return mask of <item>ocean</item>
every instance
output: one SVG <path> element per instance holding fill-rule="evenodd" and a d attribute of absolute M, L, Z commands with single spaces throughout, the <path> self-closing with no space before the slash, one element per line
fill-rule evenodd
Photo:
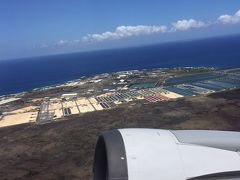
<path fill-rule="evenodd" d="M 148 46 L 121 49 L 107 50 L 57 55 L 20 59 L 0 61 L 0 95 L 4 95 L 14 93 L 31 90 L 31 89 L 55 84 L 79 78 L 83 76 L 87 76 L 102 73 L 138 69 L 160 68 L 183 67 L 194 67 L 201 66 L 226 68 L 227 67 L 240 67 L 240 35 L 235 36 L 211 38 L 207 39 L 186 41 L 174 42 Z"/>

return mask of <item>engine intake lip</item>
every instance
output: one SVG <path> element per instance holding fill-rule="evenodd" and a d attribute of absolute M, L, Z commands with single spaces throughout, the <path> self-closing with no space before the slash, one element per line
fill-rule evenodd
<path fill-rule="evenodd" d="M 117 130 L 113 130 L 102 134 L 98 139 L 97 141 L 94 159 L 93 168 L 93 180 L 111 180 L 115 179 L 122 180 L 128 180 L 128 174 L 127 161 L 125 148 L 123 140 L 121 133 Z"/>

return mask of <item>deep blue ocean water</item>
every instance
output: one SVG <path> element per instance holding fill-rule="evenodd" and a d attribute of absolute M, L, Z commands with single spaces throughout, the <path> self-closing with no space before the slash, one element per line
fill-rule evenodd
<path fill-rule="evenodd" d="M 175 67 L 184 66 L 198 66 L 231 67 L 240 67 L 240 35 L 236 36 L 222 37 L 199 40 L 185 41 L 140 47 L 121 49 L 69 54 L 40 57 L 0 61 L 0 95 L 26 91 L 35 88 L 59 83 L 79 78 L 82 76 L 87 76 L 107 72 L 113 72 L 122 70 L 126 70 L 150 68 Z"/>

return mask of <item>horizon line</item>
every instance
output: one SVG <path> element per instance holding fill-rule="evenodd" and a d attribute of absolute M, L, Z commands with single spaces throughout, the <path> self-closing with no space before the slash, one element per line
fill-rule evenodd
<path fill-rule="evenodd" d="M 237 34 L 219 35 L 206 37 L 190 38 L 183 39 L 179 40 L 170 40 L 165 42 L 151 43 L 144 44 L 140 45 L 132 45 L 124 47 L 114 48 L 107 48 L 90 50 L 82 51 L 65 52 L 59 53 L 55 53 L 37 56 L 27 56 L 15 58 L 0 59 L 0 62 L 6 61 L 19 60 L 37 58 L 39 58 L 52 56 L 65 55 L 75 54 L 82 53 L 90 53 L 106 51 L 116 50 L 131 49 L 145 47 L 153 46 L 158 45 L 162 45 L 176 43 L 186 42 L 203 40 L 220 38 L 229 37 L 240 36 L 240 33 L 235 33 Z"/>

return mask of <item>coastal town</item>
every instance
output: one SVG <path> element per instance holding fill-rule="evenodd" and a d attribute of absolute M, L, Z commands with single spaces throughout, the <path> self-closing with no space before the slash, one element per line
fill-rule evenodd
<path fill-rule="evenodd" d="M 0 127 L 3 127 L 20 124 L 29 123 L 36 125 L 64 120 L 65 117 L 81 115 L 95 111 L 99 111 L 111 109 L 123 106 L 130 107 L 146 103 L 152 103 L 175 100 L 176 99 L 191 96 L 202 96 L 216 92 L 234 89 L 240 87 L 240 68 L 228 69 L 222 69 L 203 67 L 185 67 L 183 68 L 164 68 L 145 70 L 135 70 L 101 74 L 88 77 L 84 77 L 63 83 L 45 87 L 37 88 L 27 92 L 23 92 L 10 95 L 6 95 L 0 96 Z"/>

